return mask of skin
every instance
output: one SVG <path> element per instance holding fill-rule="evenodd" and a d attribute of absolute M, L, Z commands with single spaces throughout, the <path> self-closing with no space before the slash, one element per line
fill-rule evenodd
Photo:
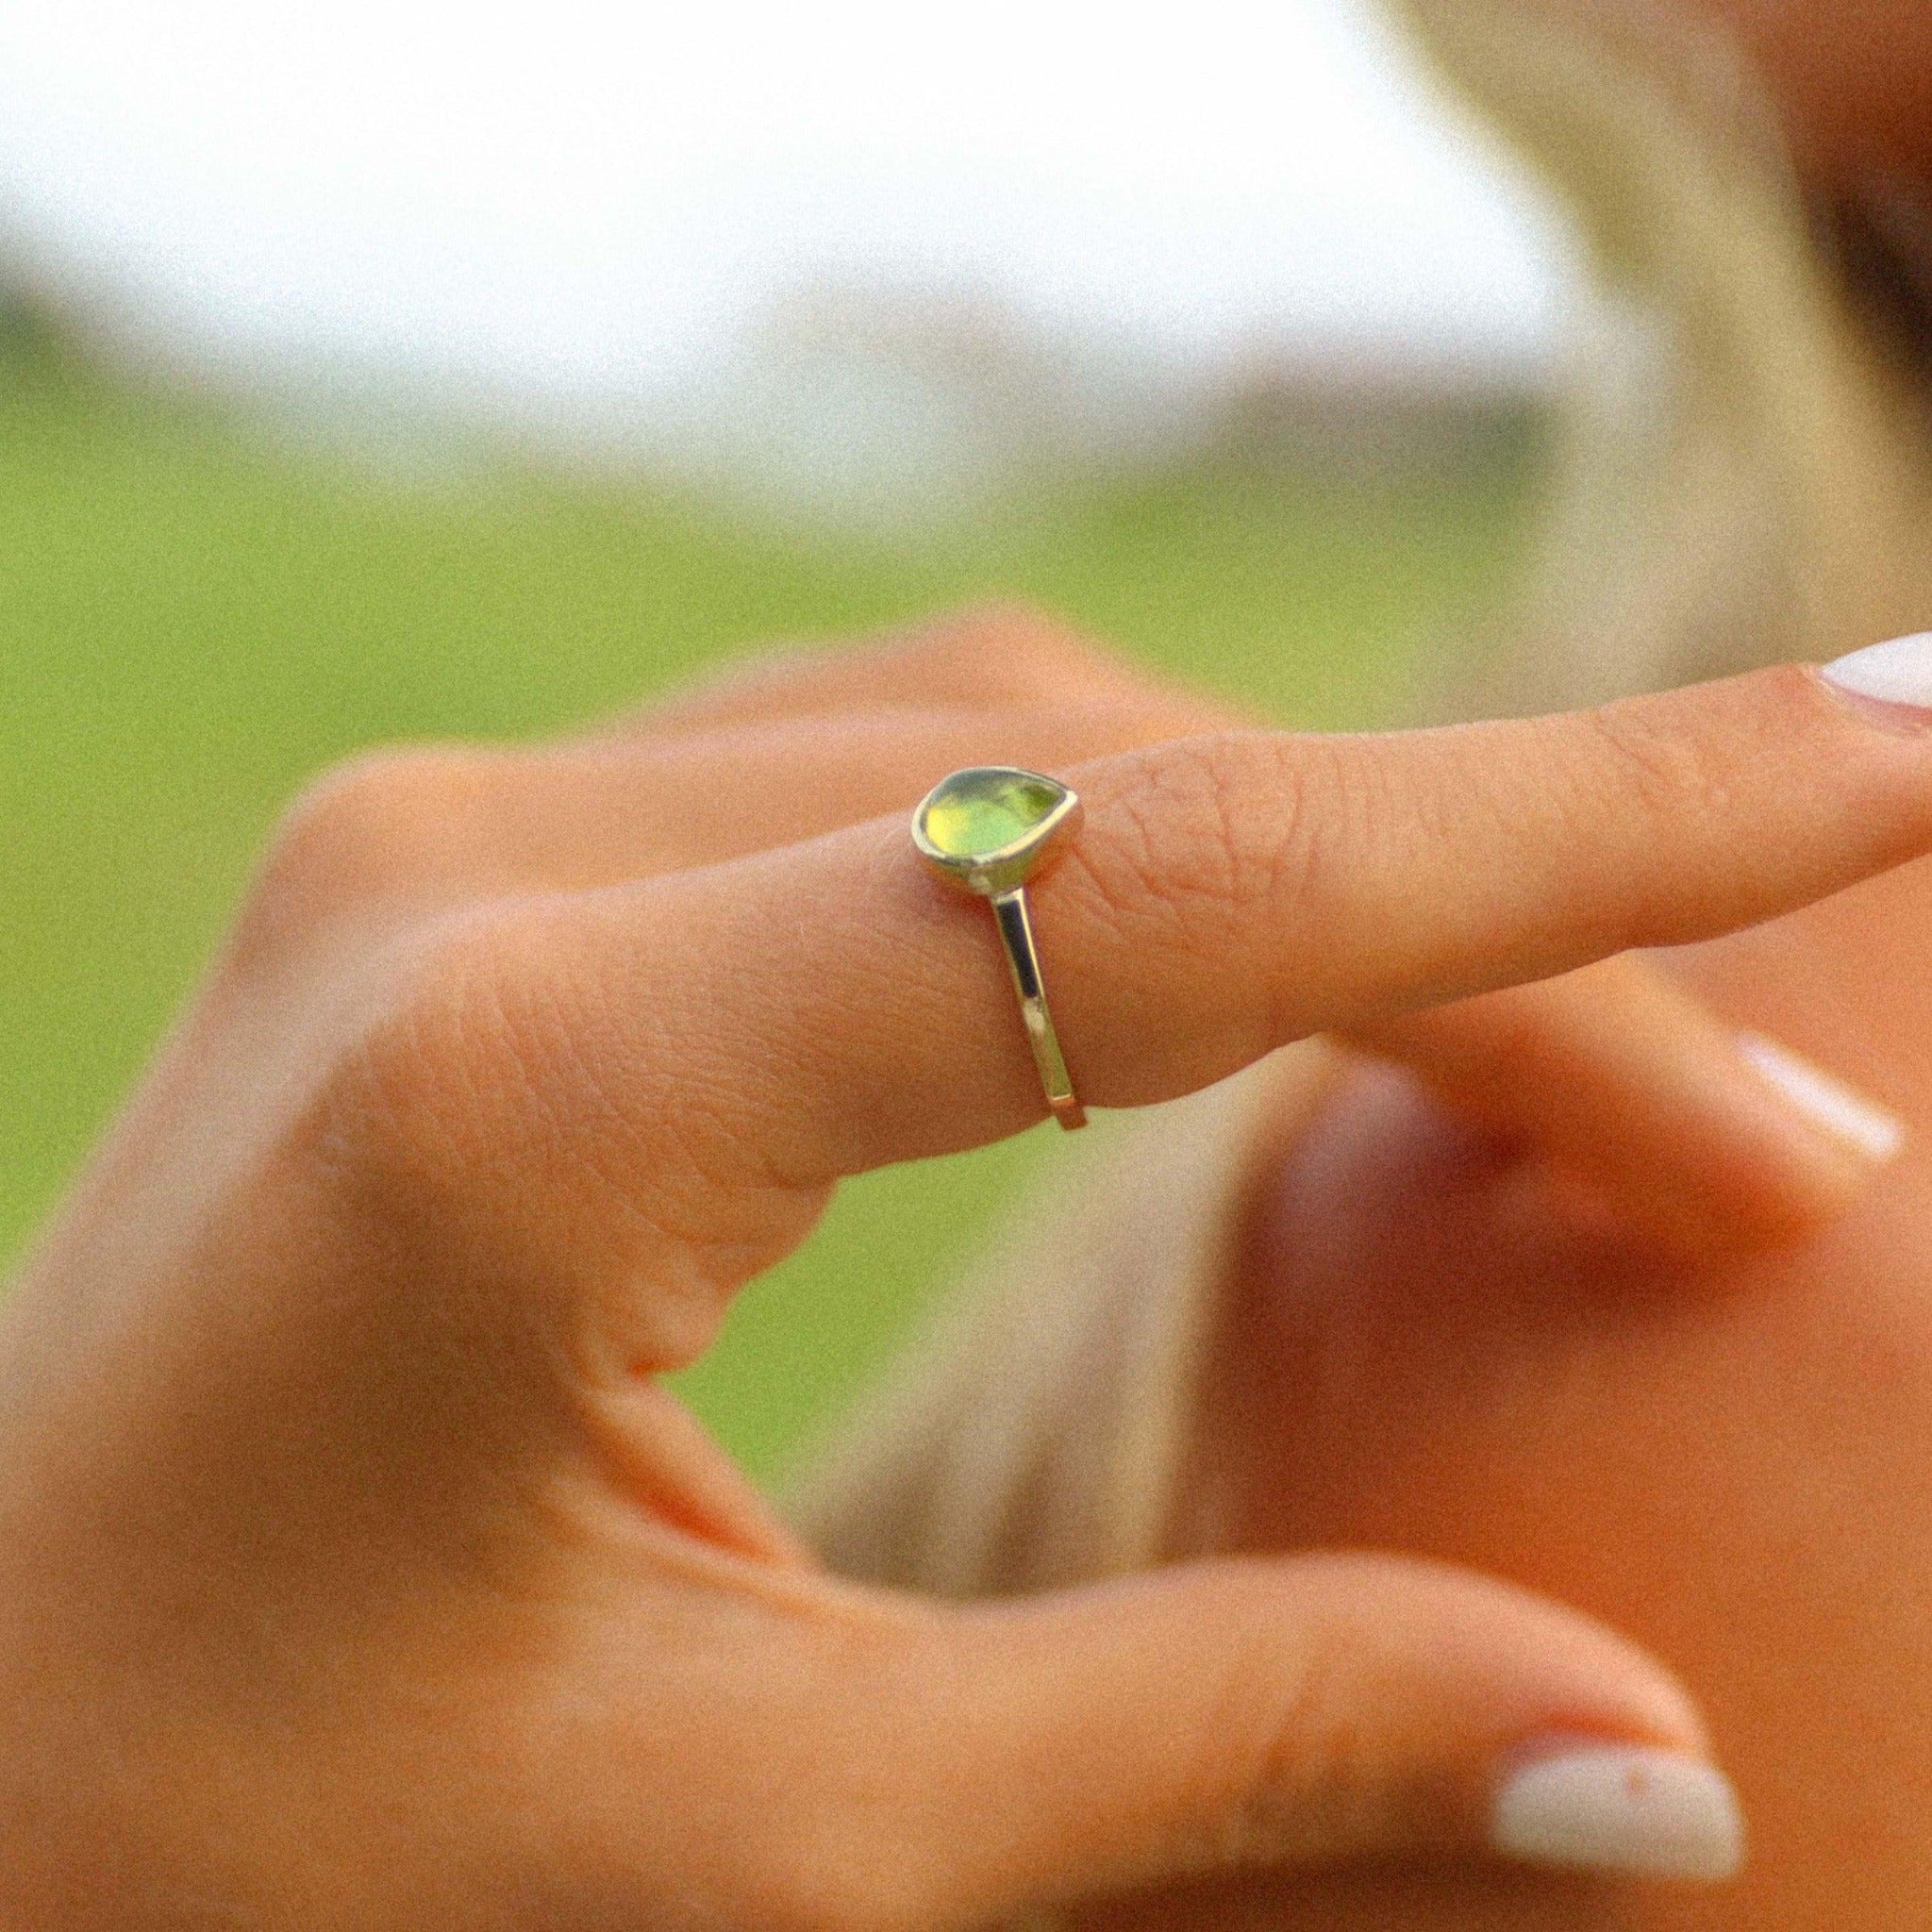
<path fill-rule="evenodd" d="M 985 910 L 931 878 L 910 854 L 903 813 L 937 772 L 998 758 L 1065 771 L 1088 800 L 1082 833 L 1035 895 L 1063 1038 L 1091 1101 L 1129 1107 L 1187 1091 L 1308 1030 L 1339 1029 L 1474 1101 L 1567 1239 L 1609 1224 L 1666 1272 L 1601 1327 L 1605 1360 L 1657 1367 L 1642 1338 L 1702 1336 L 1724 1307 L 1819 1307 L 1800 1291 L 1714 1296 L 1701 1221 L 1729 1227 L 1729 1257 L 1806 1238 L 1849 1208 L 1873 1172 L 1769 1095 L 1706 1009 L 1616 953 L 1742 927 L 1932 852 L 1932 721 L 1848 703 L 1799 668 L 1570 718 L 1378 739 L 1318 740 L 1238 729 L 1022 617 L 991 615 L 905 643 L 765 666 L 574 745 L 389 754 L 328 776 L 293 811 L 208 982 L 12 1292 L 0 1344 L 0 1922 L 51 1928 L 710 1928 L 858 1932 L 975 1925 L 1041 1903 L 1100 1900 L 1214 1874 L 1480 1852 L 1499 1768 L 1578 1733 L 1703 1756 L 1705 1722 L 1668 1669 L 1605 1624 L 1508 1582 L 1404 1556 L 1262 1555 L 1387 1498 L 1387 1463 L 1325 1465 L 1291 1522 L 1250 1518 L 1254 1553 L 1015 1606 L 936 1607 L 822 1576 L 658 1382 L 706 1348 L 734 1291 L 804 1238 L 840 1174 L 1017 1132 L 1044 1112 Z M 1487 1472 L 1446 1388 L 1419 1415 L 1458 1452 L 1386 1540 L 1425 1545 Z M 1233 1351 L 1221 1388 L 1223 1481 L 1254 1501 L 1293 1446 L 1250 1427 Z M 1261 1218 L 1243 1309 L 1291 1365 L 1294 1249 Z M 1503 1491 L 1456 1532 L 1498 1573 L 1519 1557 Z M 1451 1362 L 1490 1310 L 1441 1289 L 1429 1314 Z M 1523 1352 L 1577 1332 L 1523 1305 Z M 1403 1187 L 1371 1119 L 1366 1173 Z M 1588 1601 L 1593 1571 L 1555 1578 Z"/>
<path fill-rule="evenodd" d="M 1915 867 L 1688 960 L 1684 983 L 1599 955 L 1755 921 L 1932 847 L 1932 746 L 1784 673 L 1681 706 L 1517 736 L 1332 748 L 1218 735 L 1224 723 L 1007 619 L 910 649 L 763 672 L 574 748 L 394 756 L 331 777 L 294 812 L 212 980 L 25 1273 L 0 1340 L 0 1919 L 42 1927 L 961 1927 L 1041 1901 L 1086 1899 L 1091 1924 L 1887 1928 L 1922 1890 L 1927 1532 L 1914 1498 L 1932 1411 L 1923 1260 L 1932 1170 L 1914 1153 L 1855 1206 L 1869 1173 L 1746 1079 L 1724 1042 L 1748 1021 L 1924 1118 L 1932 1076 L 1896 1050 L 1932 1022 L 1920 984 L 1932 887 Z M 899 814 L 937 771 L 992 757 L 1070 771 L 1093 802 L 1091 842 L 1038 894 L 1064 1036 L 1092 1100 L 1131 1105 L 1199 1085 L 1299 1029 L 1335 1027 L 1410 1069 L 1363 1072 L 1257 1191 L 1178 1526 L 1190 1563 L 1146 1582 L 997 1610 L 938 1609 L 822 1578 L 654 1379 L 702 1351 L 734 1289 L 804 1236 L 838 1174 L 1014 1131 L 1040 1111 L 985 924 L 908 868 Z M 1743 1885 L 1722 1896 L 1500 1871 L 1474 1858 L 1496 1764 L 1541 1736 L 1580 1731 L 1724 1756 L 1745 1791 L 1759 1854 Z M 1932 176 L 1932 28 L 1915 0 L 1832 7 L 1707 0 L 1753 51 L 1820 186 Z M 1416 1008 L 1569 968 L 1532 992 Z M 675 807 L 697 788 L 713 802 L 700 837 Z"/>
<path fill-rule="evenodd" d="M 1735 1023 L 1763 1028 L 1880 1096 L 1917 1129 L 1879 1187 L 1825 1234 L 1789 1249 L 1691 1271 L 1580 1229 L 1520 1186 L 1521 1158 L 1387 1069 L 1362 1068 L 1291 1155 L 1259 1180 L 1176 1525 L 1179 1551 L 1374 1547 L 1474 1565 L 1588 1608 L 1656 1647 L 1696 1690 L 1752 1821 L 1753 1861 L 1735 1887 L 1698 1893 L 1440 1865 L 1172 1890 L 1091 1914 L 1094 1927 L 1402 1926 L 1416 1932 L 1650 1932 L 1895 1927 L 1922 1916 L 1926 1889 L 1925 1792 L 1932 1787 L 1932 1532 L 1922 1475 L 1932 1431 L 1932 1001 L 1922 964 L 1932 940 L 1932 871 L 1922 863 L 1751 932 L 1674 957 L 1667 970 Z M 1686 0 L 1735 34 L 1768 87 L 1802 174 L 1824 194 L 1932 193 L 1932 8 L 1902 0 Z"/>
<path fill-rule="evenodd" d="M 1932 1642 L 1923 1616 L 1932 1559 L 1922 1468 L 1932 1432 L 1931 1150 L 1923 1132 L 1862 1204 L 1809 1244 L 1692 1275 L 1578 1233 L 1511 1188 L 1516 1158 L 1432 1105 L 1400 1075 L 1365 1068 L 1258 1191 L 1187 1491 L 1197 1522 L 1210 1499 L 1230 1527 L 1215 1546 L 1260 1551 L 1372 1546 L 1472 1564 L 1587 1607 L 1669 1657 L 1697 1691 L 1753 1821 L 1754 1857 L 1740 1883 L 1711 1894 L 1449 1871 L 1374 1874 L 1175 1900 L 1095 1920 L 1102 1924 L 1598 1928 L 1891 1927 L 1925 1886 L 1924 1795 L 1932 1758 Z M 1899 1044 L 1924 1038 L 1932 1008 L 1918 964 L 1932 938 L 1932 874 L 1923 864 L 1680 961 L 1684 974 L 1738 1021 L 1774 1029 L 1859 1079 L 1918 1123 L 1932 1118 L 1932 1065 Z"/>
<path fill-rule="evenodd" d="M 1932 187 L 1932 15 L 1916 0 L 1686 0 L 1686 5 L 1713 16 L 1734 34 L 1769 88 L 1800 166 L 1820 187 L 1842 191 L 1867 179 L 1889 177 Z"/>

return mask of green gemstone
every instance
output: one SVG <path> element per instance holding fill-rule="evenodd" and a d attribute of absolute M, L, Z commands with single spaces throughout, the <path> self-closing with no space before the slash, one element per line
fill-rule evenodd
<path fill-rule="evenodd" d="M 1067 796 L 1065 789 L 1050 780 L 1022 772 L 983 769 L 957 773 L 934 791 L 924 808 L 921 826 L 929 844 L 951 858 L 971 859 L 987 856 L 1016 844 L 1050 816 Z"/>

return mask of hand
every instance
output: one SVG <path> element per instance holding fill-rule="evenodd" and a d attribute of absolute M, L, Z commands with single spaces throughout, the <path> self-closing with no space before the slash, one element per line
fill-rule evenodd
<path fill-rule="evenodd" d="M 1597 1008 L 1591 962 L 1757 921 L 1932 847 L 1932 735 L 1851 708 L 1805 670 L 1773 672 L 1591 715 L 1390 738 L 1311 739 L 1234 729 L 1018 620 L 992 619 L 902 648 L 782 662 L 600 736 L 548 750 L 392 753 L 329 778 L 294 812 L 200 999 L 33 1260 L 0 1329 L 0 1915 L 34 1926 L 943 1928 L 1204 1869 L 1487 1844 L 1499 1779 L 1577 1733 L 1701 1757 L 1697 1716 L 1662 1668 L 1588 1620 L 1473 1574 L 1373 1557 L 1215 1564 L 1021 1605 L 940 1607 L 822 1576 L 658 1380 L 705 1350 L 735 1289 L 803 1241 L 840 1176 L 1014 1133 L 1044 1111 L 986 910 L 926 876 L 909 852 L 903 809 L 948 768 L 996 759 L 1068 772 L 1089 803 L 1077 842 L 1035 893 L 1041 940 L 1068 1055 L 1091 1104 L 1128 1107 L 1184 1092 L 1314 1028 L 1387 1040 L 1454 1085 L 1493 1036 L 1541 1085 L 1559 1059 L 1578 1080 L 1574 1111 L 1489 1076 L 1484 1102 L 1669 1230 L 1691 1199 L 1733 1202 L 1755 1237 L 1807 1224 L 1857 1184 L 1857 1156 L 1783 1105 L 1697 1011 L 1649 987 Z M 1640 1091 L 1649 1110 L 1613 1161 L 1585 1156 L 1590 1097 Z M 1402 1016 L 1479 993 L 1461 1018 Z"/>

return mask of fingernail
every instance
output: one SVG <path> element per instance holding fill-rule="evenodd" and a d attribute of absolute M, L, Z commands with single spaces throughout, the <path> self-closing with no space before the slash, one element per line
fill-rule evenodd
<path fill-rule="evenodd" d="M 1574 1745 L 1521 1765 L 1501 1783 L 1492 1804 L 1491 1847 L 1505 1857 L 1543 1865 L 1709 1881 L 1726 1879 L 1740 1870 L 1744 1856 L 1744 1826 L 1735 1790 L 1722 1773 L 1707 1763 L 1673 1752 L 1638 1746 Z"/>
<path fill-rule="evenodd" d="M 1861 648 L 1823 666 L 1819 675 L 1841 691 L 1876 702 L 1932 710 L 1932 633 L 1917 633 Z"/>
<path fill-rule="evenodd" d="M 1740 1034 L 1738 1043 L 1740 1054 L 1793 1105 L 1819 1125 L 1872 1159 L 1882 1162 L 1893 1158 L 1904 1142 L 1905 1125 L 1900 1118 L 1772 1039 L 1753 1033 Z"/>

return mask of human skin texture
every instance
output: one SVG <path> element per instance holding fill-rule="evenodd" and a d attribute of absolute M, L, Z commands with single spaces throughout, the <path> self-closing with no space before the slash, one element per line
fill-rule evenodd
<path fill-rule="evenodd" d="M 1668 1657 L 1702 1700 L 1752 1823 L 1752 1858 L 1738 1884 L 1702 1894 L 1449 1864 L 1174 1891 L 1094 1913 L 1094 1927 L 1405 1927 L 1407 1932 L 1891 1931 L 1932 1911 L 1932 995 L 1923 963 L 1932 941 L 1932 871 L 1920 864 L 1744 935 L 1673 956 L 1667 969 L 1734 1022 L 1790 1042 L 1893 1107 L 1912 1126 L 1902 1156 L 1850 1216 L 1797 1248 L 1687 1271 L 1591 1233 L 1525 1178 L 1520 1152 L 1442 1110 L 1409 1078 L 1364 1065 L 1256 1195 L 1177 1515 L 1176 1551 L 1390 1547 L 1491 1570 L 1590 1609 Z M 1804 179 L 1822 194 L 1924 199 L 1932 186 L 1932 9 L 1918 0 L 1680 0 L 1733 34 L 1765 84 Z"/>
<path fill-rule="evenodd" d="M 997 613 L 866 650 L 787 658 L 558 747 L 392 751 L 327 775 L 291 813 L 205 988 L 13 1289 L 0 1329 L 0 1921 L 46 1932 L 462 1926 L 469 1932 L 939 1932 L 1197 1874 L 1491 1845 L 1498 1787 L 1588 1738 L 1710 1786 L 1703 1722 L 1670 1672 L 1605 1624 L 1491 1577 L 1373 1555 L 1210 1562 L 1020 1606 L 939 1607 L 822 1575 L 658 1381 L 706 1349 L 736 1288 L 802 1240 L 841 1174 L 1014 1133 L 1044 1109 L 986 910 L 921 870 L 903 816 L 940 770 L 1000 760 L 1064 772 L 1087 798 L 1081 835 L 1035 895 L 1062 1035 L 1091 1102 L 1130 1106 L 1205 1084 L 1296 1034 L 1331 1027 L 1377 1044 L 1526 1143 L 1659 1253 L 1709 1255 L 1798 1241 L 1853 1205 L 1877 1171 L 1740 1061 L 1727 1025 L 1616 951 L 1738 928 L 1932 850 L 1932 715 L 1880 716 L 1795 668 L 1571 718 L 1350 741 L 1245 731 L 1023 616 Z"/>
<path fill-rule="evenodd" d="M 291 812 L 207 983 L 27 1265 L 0 1319 L 0 1923 L 42 1931 L 948 1932 L 1199 1874 L 1494 1848 L 1519 1779 L 1631 1751 L 1724 1826 L 1703 1720 L 1672 1672 L 1611 1627 L 1507 1582 L 1397 1556 L 1330 1553 L 1207 1561 L 1024 1603 L 944 1607 L 823 1574 L 661 1384 L 708 1347 L 735 1291 L 803 1240 L 841 1175 L 1015 1133 L 1046 1111 L 986 906 L 930 875 L 909 845 L 907 812 L 940 773 L 996 761 L 1063 773 L 1086 801 L 1081 830 L 1034 896 L 1060 1031 L 1089 1101 L 1132 1107 L 1200 1087 L 1309 1030 L 1374 1041 L 1524 1146 L 1647 1250 L 1715 1257 L 1799 1241 L 1852 1207 L 1879 1167 L 1761 1077 L 1719 1018 L 1617 952 L 1734 930 L 1932 852 L 1932 709 L 1879 711 L 1798 666 L 1567 718 L 1333 740 L 1244 729 L 1010 613 L 860 650 L 783 658 L 568 743 L 391 751 L 325 776 Z M 1721 1828 L 1693 1847 L 1710 1876 L 1735 1849 Z M 1688 1276 L 1679 1323 L 1714 1304 Z"/>
<path fill-rule="evenodd" d="M 1932 870 L 1922 864 L 1672 963 L 1730 1018 L 1797 1043 L 1896 1108 L 1918 1130 L 1880 1185 L 1832 1229 L 1801 1247 L 1689 1274 L 1576 1230 L 1522 1182 L 1516 1155 L 1444 1115 L 1400 1074 L 1364 1068 L 1257 1191 L 1182 1506 L 1181 1549 L 1389 1548 L 1478 1566 L 1590 1609 L 1668 1657 L 1698 1695 L 1752 1821 L 1751 1862 L 1736 1885 L 1705 1893 L 1445 1866 L 1180 1894 L 1095 1917 L 1106 1927 L 1406 1927 L 1407 1932 L 1887 1931 L 1920 1921 L 1932 1899 L 1932 992 L 1923 964 L 1932 939 Z"/>

